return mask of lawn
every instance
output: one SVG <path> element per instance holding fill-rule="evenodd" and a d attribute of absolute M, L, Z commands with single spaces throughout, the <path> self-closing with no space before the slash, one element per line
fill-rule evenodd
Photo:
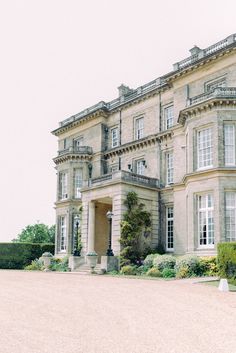
<path fill-rule="evenodd" d="M 219 280 L 215 280 L 217 281 L 211 281 L 201 282 L 201 283 L 214 286 L 217 287 L 219 286 Z M 236 286 L 231 284 L 229 284 L 229 290 L 232 292 L 236 292 Z"/>

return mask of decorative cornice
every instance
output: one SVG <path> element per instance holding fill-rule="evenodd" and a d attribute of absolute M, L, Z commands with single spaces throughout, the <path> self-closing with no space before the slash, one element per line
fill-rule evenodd
<path fill-rule="evenodd" d="M 204 112 L 214 109 L 225 107 L 225 108 L 230 106 L 235 108 L 236 104 L 236 97 L 234 98 L 227 98 L 217 97 L 204 101 L 192 106 L 187 107 L 179 112 L 178 123 L 184 125 L 187 118 L 191 118 L 196 116 L 201 113 Z"/>
<path fill-rule="evenodd" d="M 67 154 L 56 156 L 58 157 L 53 158 L 54 163 L 57 165 L 70 161 L 90 161 L 92 159 L 92 155 L 90 154 L 77 154 L 68 152 Z"/>

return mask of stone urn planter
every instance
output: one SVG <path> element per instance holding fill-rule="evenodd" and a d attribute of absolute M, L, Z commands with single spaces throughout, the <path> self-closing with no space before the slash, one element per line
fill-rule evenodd
<path fill-rule="evenodd" d="M 50 271 L 49 266 L 50 268 L 52 257 L 53 259 L 53 255 L 49 252 L 44 252 L 46 253 L 43 253 L 40 259 L 42 261 L 45 268 L 44 271 L 46 272 Z"/>
<path fill-rule="evenodd" d="M 87 262 L 89 266 L 91 269 L 91 273 L 95 273 L 94 268 L 96 267 L 98 259 L 98 256 L 96 252 L 89 252 L 88 254 L 87 252 L 86 259 L 87 257 Z"/>

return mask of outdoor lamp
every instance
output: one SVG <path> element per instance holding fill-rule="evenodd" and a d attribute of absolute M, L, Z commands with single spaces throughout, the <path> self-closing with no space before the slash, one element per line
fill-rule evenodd
<path fill-rule="evenodd" d="M 112 223 L 112 219 L 113 215 L 112 211 L 109 210 L 106 214 L 107 220 L 108 218 L 109 226 L 109 238 L 108 247 L 106 255 L 109 256 L 114 256 L 113 251 L 111 247 L 111 237 Z"/>

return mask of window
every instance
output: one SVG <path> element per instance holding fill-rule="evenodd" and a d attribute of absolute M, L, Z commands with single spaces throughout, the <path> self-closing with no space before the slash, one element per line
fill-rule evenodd
<path fill-rule="evenodd" d="M 65 252 L 66 250 L 66 244 L 67 236 L 66 231 L 67 233 L 66 224 L 66 218 L 65 216 L 61 216 L 59 219 L 60 237 L 60 250 L 61 252 Z"/>
<path fill-rule="evenodd" d="M 225 235 L 226 241 L 236 241 L 236 192 L 226 192 L 225 197 L 225 205 L 226 203 L 225 212 L 225 229 L 226 227 Z"/>
<path fill-rule="evenodd" d="M 135 137 L 137 140 L 143 138 L 144 134 L 144 118 L 142 117 L 143 118 L 139 118 L 135 120 Z"/>
<path fill-rule="evenodd" d="M 136 163 L 136 174 L 143 175 L 145 174 L 145 162 L 142 158 L 142 160 L 137 160 Z"/>
<path fill-rule="evenodd" d="M 117 147 L 119 145 L 118 134 L 118 129 L 117 127 L 112 129 L 111 130 L 111 142 L 112 148 Z"/>
<path fill-rule="evenodd" d="M 199 195 L 198 198 L 198 231 L 199 243 L 199 247 L 214 247 L 214 222 L 213 213 L 214 209 L 213 202 L 213 198 L 212 194 L 205 194 L 203 195 Z"/>
<path fill-rule="evenodd" d="M 173 105 L 169 106 L 165 108 L 164 109 L 164 129 L 168 129 L 172 127 L 174 123 L 174 114 Z"/>
<path fill-rule="evenodd" d="M 59 175 L 59 197 L 61 200 L 69 198 L 68 197 L 68 177 L 67 172 L 60 172 Z"/>
<path fill-rule="evenodd" d="M 173 183 L 173 152 L 168 152 L 166 155 L 166 182 L 168 185 Z"/>
<path fill-rule="evenodd" d="M 198 131 L 197 136 L 197 141 L 198 161 L 198 169 L 200 169 L 212 166 L 213 162 L 212 142 L 212 128 L 208 128 L 203 130 Z"/>
<path fill-rule="evenodd" d="M 113 165 L 112 165 L 110 169 L 111 171 L 111 173 L 113 173 L 119 170 L 119 165 L 117 164 Z"/>
<path fill-rule="evenodd" d="M 81 198 L 81 193 L 80 191 L 82 187 L 83 181 L 82 173 L 82 169 L 75 169 L 74 174 L 74 194 L 75 198 Z"/>
<path fill-rule="evenodd" d="M 75 151 L 78 151 L 80 146 L 83 146 L 83 137 L 79 137 L 79 138 L 74 139 L 74 145 Z"/>
<path fill-rule="evenodd" d="M 166 208 L 166 250 L 173 250 L 174 248 L 174 240 L 173 225 L 174 219 L 173 206 Z"/>
<path fill-rule="evenodd" d="M 225 160 L 225 164 L 226 166 L 230 166 L 235 165 L 235 128 L 233 124 L 232 125 L 228 124 L 225 124 L 224 127 L 224 148 Z"/>
<path fill-rule="evenodd" d="M 226 78 L 224 77 L 220 77 L 222 78 L 219 78 L 215 80 L 209 82 L 205 84 L 205 91 L 208 92 L 213 91 L 215 88 L 220 87 L 225 87 L 226 85 Z"/>

